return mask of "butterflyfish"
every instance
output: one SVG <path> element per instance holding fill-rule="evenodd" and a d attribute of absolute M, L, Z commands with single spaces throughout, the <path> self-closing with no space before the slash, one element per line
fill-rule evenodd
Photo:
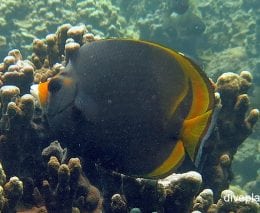
<path fill-rule="evenodd" d="M 77 154 L 85 158 L 98 162 L 105 168 L 117 171 L 127 175 L 151 178 L 159 178 L 167 176 L 181 166 L 185 158 L 198 165 L 202 154 L 198 155 L 199 150 L 201 151 L 202 142 L 208 133 L 212 120 L 215 104 L 213 87 L 206 75 L 194 62 L 183 54 L 151 42 L 126 39 L 107 39 L 84 44 L 73 56 L 63 71 L 48 81 L 33 87 L 37 90 L 39 98 L 51 130 L 55 133 L 57 138 Z"/>

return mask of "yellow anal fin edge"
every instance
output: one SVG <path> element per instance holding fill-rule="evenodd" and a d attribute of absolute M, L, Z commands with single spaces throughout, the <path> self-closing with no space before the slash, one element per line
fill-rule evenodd
<path fill-rule="evenodd" d="M 190 157 L 193 162 L 194 162 L 200 143 L 202 139 L 206 133 L 210 124 L 210 120 L 212 115 L 213 110 L 210 110 L 205 113 L 194 118 L 185 120 L 183 124 L 183 127 L 181 131 L 181 138 L 183 142 L 186 151 Z"/>
<path fill-rule="evenodd" d="M 185 155 L 185 151 L 184 149 L 183 142 L 180 140 L 178 140 L 172 151 L 167 159 L 157 168 L 146 176 L 149 178 L 159 178 L 164 177 L 170 173 L 172 171 L 178 168 L 184 159 Z"/>

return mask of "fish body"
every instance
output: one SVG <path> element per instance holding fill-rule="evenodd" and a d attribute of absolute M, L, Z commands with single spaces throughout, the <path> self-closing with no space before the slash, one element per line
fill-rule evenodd
<path fill-rule="evenodd" d="M 181 165 L 184 159 L 188 157 L 192 161 L 196 161 L 196 155 L 200 147 L 200 142 L 206 134 L 211 121 L 214 108 L 214 92 L 209 80 L 196 64 L 182 54 L 150 42 L 131 40 L 112 39 L 97 41 L 83 45 L 70 61 L 64 71 L 49 81 L 38 86 L 40 101 L 45 110 L 49 125 L 60 141 L 74 148 L 83 158 L 88 158 L 100 162 L 103 167 L 130 175 L 152 178 L 164 177 L 172 172 Z"/>

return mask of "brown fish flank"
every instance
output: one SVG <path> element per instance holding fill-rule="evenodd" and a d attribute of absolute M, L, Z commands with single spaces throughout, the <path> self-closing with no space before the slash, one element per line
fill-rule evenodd
<path fill-rule="evenodd" d="M 61 132 L 61 119 L 56 119 L 55 112 L 64 112 L 56 118 L 71 118 L 72 109 L 76 109 L 81 115 L 80 128 L 76 122 L 63 120 L 62 128 L 65 132 L 72 127 L 77 135 L 81 135 L 82 153 L 87 156 L 92 152 L 92 158 L 98 159 L 105 168 L 116 170 L 125 174 L 155 178 L 166 176 L 180 166 L 186 155 L 194 161 L 201 140 L 206 133 L 211 120 L 214 107 L 214 93 L 208 78 L 191 60 L 179 53 L 152 43 L 141 41 L 112 39 L 94 42 L 81 47 L 77 56 L 70 61 L 63 74 L 54 78 L 57 79 L 62 78 L 60 90 L 53 92 L 47 90 L 48 96 L 45 109 L 49 124 L 55 132 Z M 56 135 L 62 141 L 66 141 L 66 133 Z M 70 106 L 65 111 L 62 106 Z"/>

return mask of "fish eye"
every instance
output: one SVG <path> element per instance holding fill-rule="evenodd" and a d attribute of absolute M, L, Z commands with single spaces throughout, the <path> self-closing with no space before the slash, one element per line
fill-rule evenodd
<path fill-rule="evenodd" d="M 48 85 L 48 91 L 52 93 L 58 92 L 61 88 L 62 86 L 62 80 L 58 78 L 55 78 L 51 79 Z"/>

